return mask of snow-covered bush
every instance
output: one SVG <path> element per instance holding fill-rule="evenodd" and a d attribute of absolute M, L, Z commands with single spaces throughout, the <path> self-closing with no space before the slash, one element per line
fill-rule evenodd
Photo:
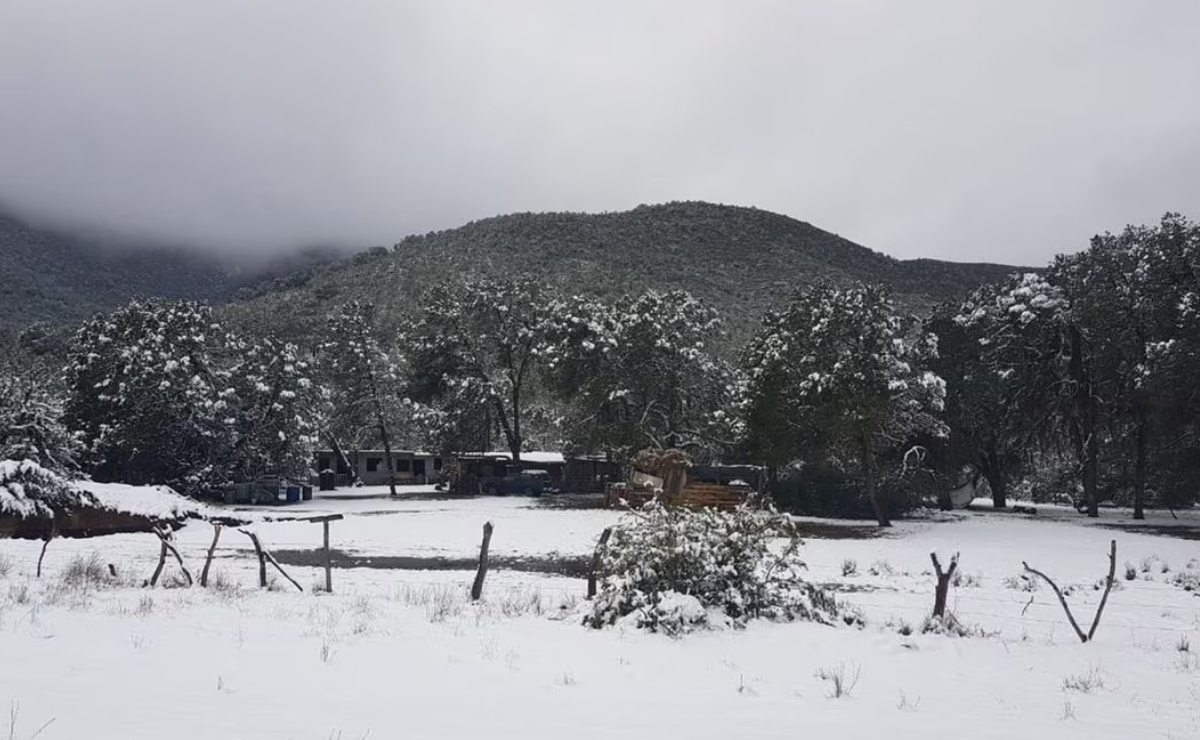
<path fill-rule="evenodd" d="M 24 518 L 52 517 L 54 509 L 67 510 L 86 504 L 85 499 L 74 485 L 64 477 L 31 461 L 0 460 L 0 515 Z"/>
<path fill-rule="evenodd" d="M 799 619 L 831 624 L 839 617 L 839 606 L 829 594 L 800 577 L 804 566 L 797 552 L 801 543 L 789 519 L 773 511 L 744 507 L 732 512 L 667 507 L 653 501 L 615 526 L 600 559 L 600 587 L 584 623 L 597 628 L 617 623 L 673 634 L 685 633 L 716 620 L 738 626 L 753 618 L 788 621 Z"/>

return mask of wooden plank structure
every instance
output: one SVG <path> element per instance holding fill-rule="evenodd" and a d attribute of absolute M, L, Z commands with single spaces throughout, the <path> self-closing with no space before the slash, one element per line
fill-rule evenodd
<path fill-rule="evenodd" d="M 685 484 L 679 492 L 673 495 L 668 495 L 662 491 L 656 491 L 628 487 L 621 484 L 610 485 L 605 492 L 605 505 L 611 508 L 622 507 L 622 501 L 634 508 L 638 508 L 650 501 L 657 499 L 669 506 L 678 506 L 690 508 L 714 508 L 722 510 L 732 510 L 746 504 L 755 496 L 756 492 L 748 486 L 723 485 L 696 482 Z"/>

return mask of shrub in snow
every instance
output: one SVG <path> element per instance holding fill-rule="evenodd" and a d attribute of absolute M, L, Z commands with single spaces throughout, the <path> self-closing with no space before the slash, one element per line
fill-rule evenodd
<path fill-rule="evenodd" d="M 1169 581 L 1171 584 L 1190 592 L 1200 592 L 1200 561 L 1193 559 L 1187 564 L 1183 570 L 1177 571 Z"/>
<path fill-rule="evenodd" d="M 718 620 L 737 626 L 753 618 L 789 621 L 799 619 L 831 624 L 839 617 L 840 607 L 830 595 L 800 577 L 804 565 L 797 553 L 800 541 L 789 519 L 773 511 L 743 508 L 730 512 L 665 507 L 653 501 L 615 526 L 601 557 L 599 590 L 584 623 L 597 628 L 617 623 L 679 635 Z"/>
<path fill-rule="evenodd" d="M 965 624 L 952 614 L 948 613 L 941 617 L 933 616 L 927 616 L 920 627 L 923 634 L 935 634 L 953 637 L 987 637 L 996 633 L 989 633 L 977 626 Z"/>
<path fill-rule="evenodd" d="M 29 460 L 16 461 L 4 460 L 0 462 L 0 515 L 28 518 L 52 517 L 54 509 L 65 510 L 79 506 L 85 501 L 80 493 L 69 480 Z"/>

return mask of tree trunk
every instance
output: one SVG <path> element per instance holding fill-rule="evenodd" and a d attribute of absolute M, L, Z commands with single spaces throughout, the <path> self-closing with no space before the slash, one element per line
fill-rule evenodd
<path fill-rule="evenodd" d="M 387 465 L 389 489 L 391 498 L 397 496 L 395 480 L 395 473 L 390 441 L 386 426 L 383 421 L 381 411 L 378 427 L 384 448 Z"/>
<path fill-rule="evenodd" d="M 993 456 L 989 458 L 987 469 L 983 472 L 985 477 L 991 490 L 994 508 L 999 509 L 1003 509 L 1007 508 L 1007 478 L 1003 470 L 997 465 Z"/>
<path fill-rule="evenodd" d="M 1088 511 L 1087 516 L 1091 518 L 1099 517 L 1098 505 L 1099 501 L 1098 494 L 1099 472 L 1099 446 L 1098 437 L 1094 430 L 1087 436 L 1085 465 L 1083 473 L 1083 479 Z"/>
<path fill-rule="evenodd" d="M 331 446 L 332 451 L 338 460 L 339 459 L 349 472 L 351 484 L 352 485 L 358 480 L 357 465 L 352 465 L 350 460 L 342 449 L 334 435 L 330 434 L 328 436 Z M 336 471 L 336 463 L 335 465 L 335 473 Z"/>
<path fill-rule="evenodd" d="M 521 461 L 521 449 L 523 441 L 520 434 L 519 422 L 516 418 L 516 410 L 513 415 L 515 426 L 510 423 L 508 416 L 503 409 L 503 405 L 499 398 L 493 398 L 498 420 L 514 464 L 518 466 Z M 515 395 L 513 401 L 517 400 Z"/>
<path fill-rule="evenodd" d="M 868 498 L 880 527 L 890 527 L 891 523 L 879 498 L 874 455 L 869 441 L 864 439 L 862 443 L 863 465 L 863 471 Z"/>
<path fill-rule="evenodd" d="M 512 400 L 512 433 L 510 441 L 510 450 L 514 465 L 519 466 L 521 459 L 521 450 L 523 443 L 521 424 L 520 405 L 520 395 L 519 390 L 514 389 Z"/>
<path fill-rule="evenodd" d="M 1140 520 L 1145 518 L 1144 507 L 1147 467 L 1148 448 L 1147 440 L 1148 434 L 1144 410 L 1139 402 L 1137 414 L 1136 440 L 1135 438 L 1136 450 L 1133 513 L 1133 519 Z"/>
<path fill-rule="evenodd" d="M 1088 517 L 1098 517 L 1098 479 L 1099 441 L 1097 431 L 1097 421 L 1098 411 L 1091 380 L 1085 360 L 1082 332 L 1073 324 L 1069 329 L 1070 359 L 1068 365 L 1069 377 L 1074 385 L 1073 394 L 1074 417 L 1071 427 L 1071 436 L 1081 468 Z"/>

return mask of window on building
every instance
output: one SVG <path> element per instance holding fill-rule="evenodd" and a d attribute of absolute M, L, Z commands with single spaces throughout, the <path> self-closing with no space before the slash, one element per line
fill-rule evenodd
<path fill-rule="evenodd" d="M 396 470 L 399 472 L 410 472 L 410 459 L 406 458 L 401 458 L 396 460 Z"/>
<path fill-rule="evenodd" d="M 382 458 L 376 457 L 368 457 L 366 460 L 367 472 L 378 472 L 380 464 L 382 463 Z"/>
<path fill-rule="evenodd" d="M 434 458 L 433 463 L 433 468 L 436 472 L 442 470 L 443 466 L 443 462 L 441 458 Z"/>
<path fill-rule="evenodd" d="M 426 474 L 426 461 L 423 459 L 414 459 L 412 462 L 413 466 L 412 471 L 415 476 L 422 476 Z"/>

